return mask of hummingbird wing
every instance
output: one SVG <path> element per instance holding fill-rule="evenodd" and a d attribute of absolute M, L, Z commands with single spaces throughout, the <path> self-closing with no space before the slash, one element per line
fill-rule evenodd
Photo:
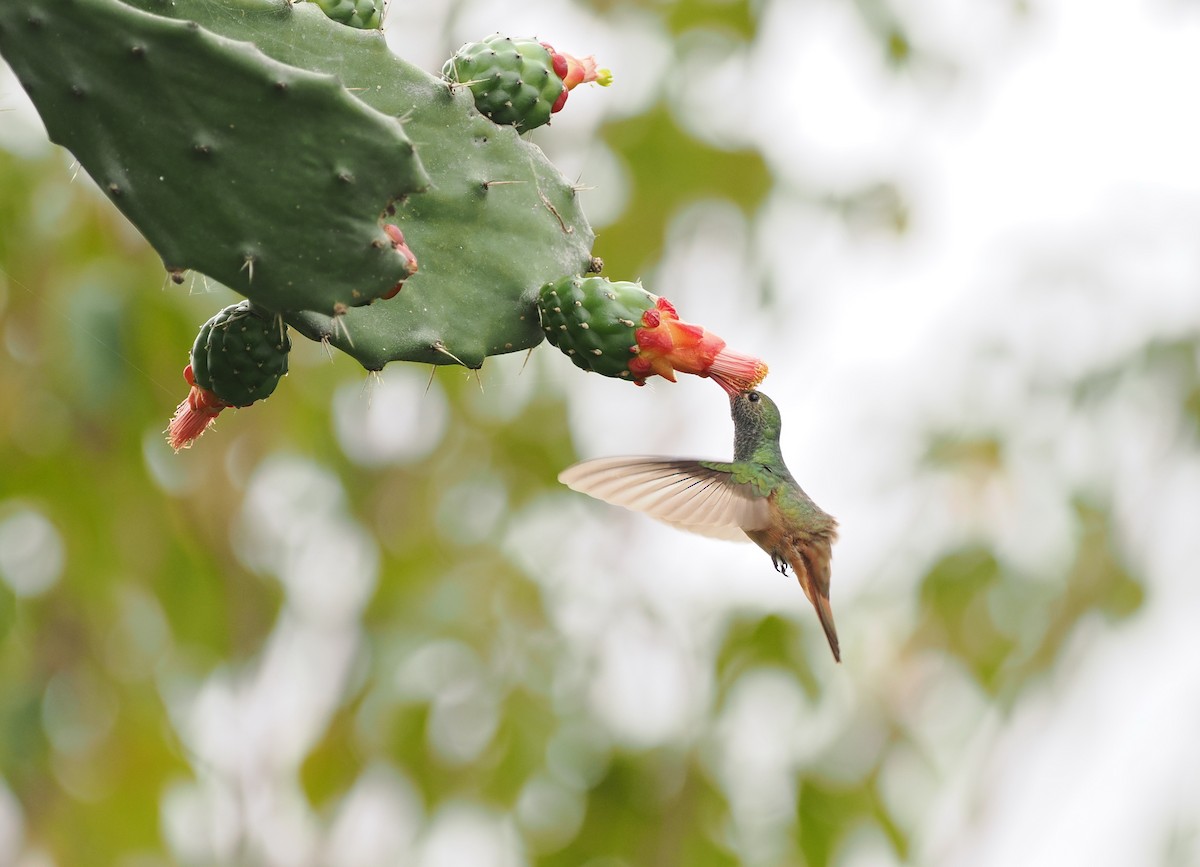
<path fill-rule="evenodd" d="M 766 528 L 770 519 L 768 500 L 749 486 L 734 480 L 731 465 L 705 461 L 651 457 L 611 457 L 586 461 L 573 465 L 559 474 L 558 480 L 573 489 L 612 504 L 643 513 L 678 528 L 702 535 L 733 541 L 750 541 L 744 531 Z"/>

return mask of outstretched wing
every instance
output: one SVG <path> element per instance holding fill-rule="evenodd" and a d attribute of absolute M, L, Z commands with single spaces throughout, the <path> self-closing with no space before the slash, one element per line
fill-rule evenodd
<path fill-rule="evenodd" d="M 609 503 L 637 511 L 681 529 L 707 536 L 735 541 L 750 541 L 743 531 L 766 528 L 770 519 L 768 501 L 747 486 L 734 481 L 728 464 L 652 457 L 612 457 L 585 461 L 569 467 L 558 475 L 558 480 L 573 489 Z"/>

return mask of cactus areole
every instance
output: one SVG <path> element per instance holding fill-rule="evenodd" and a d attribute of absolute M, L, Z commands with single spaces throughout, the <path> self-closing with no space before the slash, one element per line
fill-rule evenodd
<path fill-rule="evenodd" d="M 288 368 L 288 356 L 291 346 L 283 319 L 247 301 L 223 309 L 202 326 L 191 351 L 190 363 L 185 367 L 184 377 L 190 388 L 188 396 L 179 406 L 168 427 L 168 442 L 176 450 L 189 447 L 216 419 L 221 410 L 229 406 L 243 407 L 270 396 Z"/>
<path fill-rule="evenodd" d="M 577 367 L 611 377 L 628 379 L 642 386 L 650 376 L 658 375 L 674 383 L 677 371 L 712 378 L 730 395 L 756 387 L 768 373 L 767 365 L 757 358 L 728 349 L 724 340 L 702 327 L 680 320 L 672 304 L 632 282 L 613 282 L 601 277 L 566 277 L 541 287 L 538 303 L 542 326 L 547 340 L 568 355 Z"/>

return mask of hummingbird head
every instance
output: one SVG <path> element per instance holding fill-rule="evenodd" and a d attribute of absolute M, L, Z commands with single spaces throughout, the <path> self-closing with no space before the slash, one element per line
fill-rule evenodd
<path fill-rule="evenodd" d="M 735 427 L 735 460 L 746 460 L 764 440 L 778 443 L 781 430 L 781 417 L 777 406 L 768 396 L 756 390 L 745 390 L 731 396 L 731 413 Z"/>

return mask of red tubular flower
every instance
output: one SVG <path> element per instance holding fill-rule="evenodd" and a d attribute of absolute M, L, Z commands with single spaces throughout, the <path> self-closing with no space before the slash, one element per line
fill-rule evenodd
<path fill-rule="evenodd" d="M 640 386 L 648 376 L 659 375 L 672 382 L 676 381 L 675 371 L 713 378 L 730 396 L 756 387 L 768 373 L 767 365 L 757 358 L 727 349 L 725 341 L 700 326 L 681 321 L 671 303 L 660 296 L 654 308 L 644 311 L 641 326 L 635 332 L 636 345 L 629 349 L 636 356 L 629 361 L 629 368 Z"/>
<path fill-rule="evenodd" d="M 167 441 L 175 451 L 190 447 L 216 420 L 217 416 L 222 410 L 231 405 L 222 401 L 210 391 L 196 384 L 190 363 L 184 370 L 184 377 L 190 387 L 188 397 L 180 403 L 168 426 L 167 433 Z"/>
<path fill-rule="evenodd" d="M 550 44 L 544 42 L 540 44 L 550 53 L 554 72 L 563 81 L 564 89 L 551 108 L 552 113 L 560 111 L 565 104 L 569 92 L 578 85 L 593 82 L 605 87 L 611 85 L 613 77 L 609 69 L 598 69 L 593 55 L 581 59 L 565 53 L 559 52 Z"/>

